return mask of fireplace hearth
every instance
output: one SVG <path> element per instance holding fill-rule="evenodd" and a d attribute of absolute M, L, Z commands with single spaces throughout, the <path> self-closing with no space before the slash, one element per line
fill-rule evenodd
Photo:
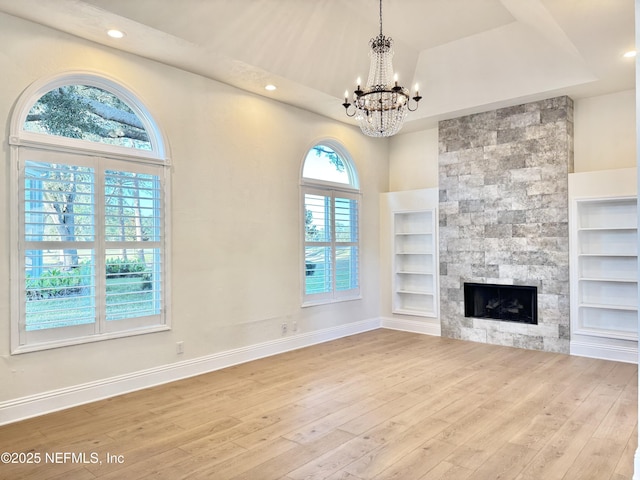
<path fill-rule="evenodd" d="M 485 318 L 497 320 L 530 324 L 537 324 L 537 287 L 533 286 L 486 284 L 471 283 L 464 283 L 464 303 L 465 317 Z"/>

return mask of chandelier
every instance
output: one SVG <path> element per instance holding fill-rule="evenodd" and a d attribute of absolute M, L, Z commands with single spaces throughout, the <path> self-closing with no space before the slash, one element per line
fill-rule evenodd
<path fill-rule="evenodd" d="M 393 39 L 383 36 L 382 23 L 382 0 L 380 0 L 380 34 L 370 40 L 370 67 L 368 79 L 365 88 L 361 90 L 360 79 L 357 80 L 357 88 L 353 93 L 353 104 L 348 101 L 348 91 L 345 91 L 344 108 L 348 117 L 355 117 L 362 131 L 366 135 L 374 137 L 388 137 L 397 133 L 401 129 L 408 111 L 416 111 L 421 97 L 416 84 L 416 93 L 414 97 L 410 97 L 409 90 L 398 85 L 397 76 L 393 72 L 392 62 L 393 52 Z M 410 102 L 411 98 L 415 103 L 415 107 L 411 108 Z M 350 110 L 352 104 L 354 108 Z"/>

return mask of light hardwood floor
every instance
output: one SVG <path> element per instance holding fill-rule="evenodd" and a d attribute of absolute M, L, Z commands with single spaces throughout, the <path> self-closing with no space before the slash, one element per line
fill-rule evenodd
<path fill-rule="evenodd" d="M 128 479 L 298 480 L 307 479 L 350 480 L 379 479 L 440 480 L 630 480 L 637 441 L 637 365 L 473 343 L 388 330 L 377 330 L 181 381 L 5 426 L 0 428 L 0 452 L 28 452 L 41 455 L 41 463 L 34 465 L 0 464 L 1 479 Z M 77 455 L 65 459 L 64 452 Z"/>

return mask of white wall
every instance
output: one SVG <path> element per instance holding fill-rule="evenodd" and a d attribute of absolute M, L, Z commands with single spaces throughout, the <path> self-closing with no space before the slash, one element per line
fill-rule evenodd
<path fill-rule="evenodd" d="M 629 90 L 611 94 L 575 100 L 574 105 L 574 169 L 575 173 L 582 172 L 632 167 L 636 166 L 636 132 L 635 109 L 635 90 Z"/>
<path fill-rule="evenodd" d="M 379 225 L 378 194 L 388 189 L 388 143 L 365 138 L 358 129 L 158 63 L 122 53 L 0 13 L 0 70 L 3 76 L 0 97 L 0 125 L 4 171 L 0 193 L 0 402 L 148 369 L 281 338 L 280 324 L 297 322 L 299 332 L 310 332 L 378 317 L 379 313 Z M 90 70 L 104 73 L 121 81 L 141 98 L 167 136 L 173 168 L 172 215 L 172 237 L 171 331 L 13 356 L 9 354 L 9 274 L 10 270 L 8 188 L 8 125 L 16 99 L 35 80 L 68 70 Z M 299 177 L 301 161 L 314 142 L 327 137 L 337 139 L 350 151 L 358 169 L 362 191 L 361 246 L 362 300 L 301 309 L 302 260 L 300 230 L 302 226 L 299 204 Z M 184 341 L 184 355 L 176 355 L 176 341 Z"/>

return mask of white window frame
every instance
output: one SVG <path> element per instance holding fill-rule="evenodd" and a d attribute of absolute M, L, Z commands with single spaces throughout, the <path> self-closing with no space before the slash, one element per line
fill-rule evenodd
<path fill-rule="evenodd" d="M 103 75 L 90 72 L 71 72 L 36 82 L 23 93 L 16 105 L 9 138 L 11 170 L 10 194 L 11 219 L 11 355 L 116 338 L 169 330 L 171 326 L 168 304 L 170 279 L 170 263 L 168 253 L 170 249 L 170 198 L 170 164 L 165 152 L 163 137 L 152 117 L 136 95 L 116 81 Z M 26 320 L 24 212 L 25 160 L 93 167 L 95 171 L 95 198 L 96 219 L 103 214 L 104 172 L 110 170 L 157 175 L 160 181 L 163 238 L 159 242 L 162 261 L 160 314 L 147 317 L 131 318 L 106 322 L 98 312 L 96 320 L 91 324 L 27 331 Z M 142 122 L 150 139 L 151 151 L 102 144 L 81 140 L 25 131 L 22 126 L 31 107 L 42 95 L 59 86 L 72 84 L 90 85 L 108 91 L 126 102 Z M 105 241 L 98 228 L 93 245 L 97 271 L 104 266 Z"/>
<path fill-rule="evenodd" d="M 348 152 L 336 140 L 323 140 L 315 143 L 306 150 L 301 169 L 301 187 L 300 206 L 302 223 L 301 234 L 301 276 L 302 307 L 306 307 L 331 303 L 361 299 L 361 291 L 360 260 L 361 256 L 360 223 L 361 196 L 357 172 Z M 305 256 L 306 248 L 309 244 L 306 239 L 306 219 L 305 198 L 307 194 L 327 197 L 331 199 L 331 236 L 329 242 L 313 242 L 313 245 L 330 247 L 332 256 L 331 261 L 332 291 L 309 294 L 306 291 L 306 260 Z M 308 153 L 316 146 L 325 146 L 336 152 L 344 163 L 351 183 L 347 184 L 303 177 L 304 162 Z M 357 242 L 337 242 L 335 232 L 335 217 L 334 206 L 336 197 L 355 200 L 357 205 L 356 217 L 357 223 Z M 356 246 L 358 255 L 356 261 L 357 279 L 357 287 L 351 289 L 341 290 L 336 289 L 336 246 Z"/>

